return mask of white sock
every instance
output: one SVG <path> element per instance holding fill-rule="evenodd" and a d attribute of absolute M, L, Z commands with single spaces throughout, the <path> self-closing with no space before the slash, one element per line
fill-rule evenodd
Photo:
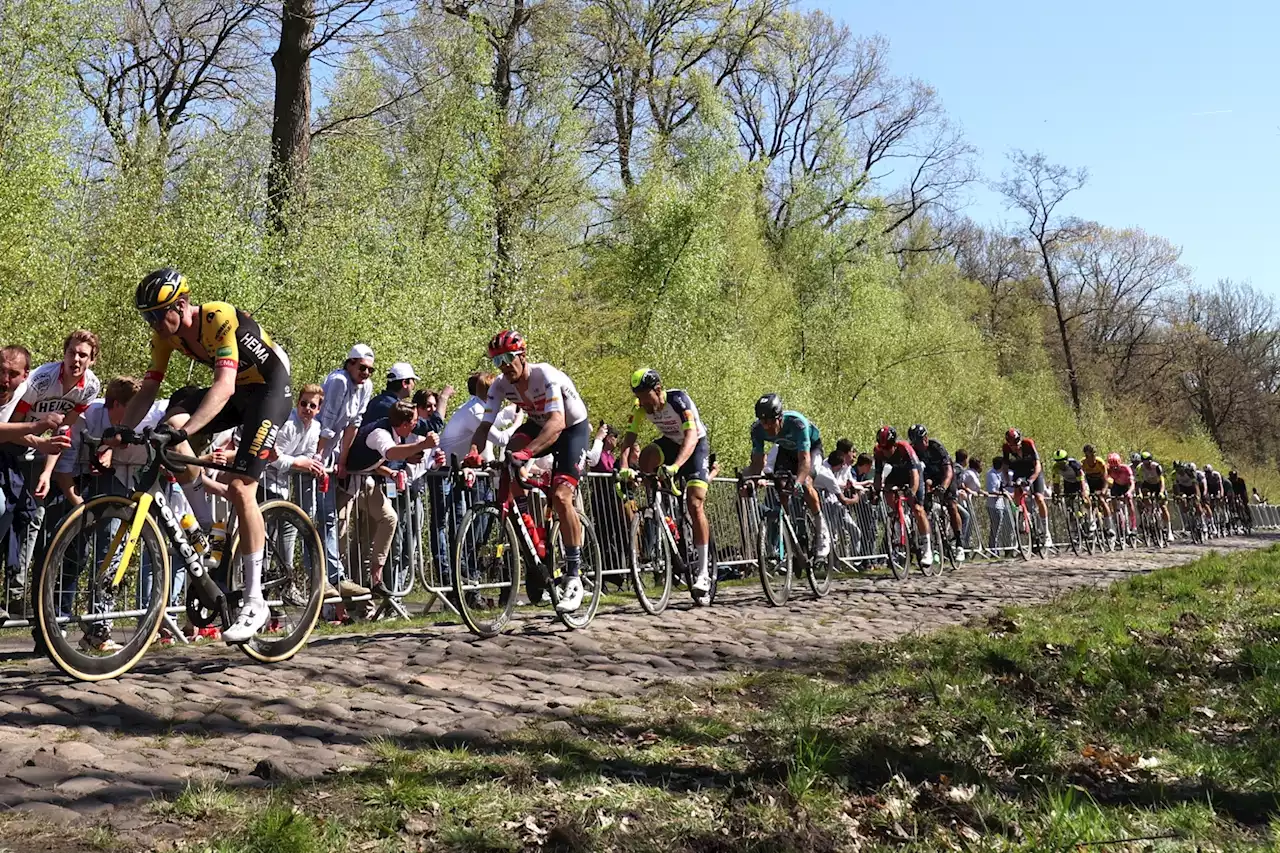
<path fill-rule="evenodd" d="M 198 475 L 191 483 L 179 483 L 194 516 L 203 531 L 208 531 L 212 528 L 213 522 L 212 511 L 202 475 Z"/>
<path fill-rule="evenodd" d="M 251 554 L 245 554 L 241 556 L 244 579 L 244 598 L 245 602 L 265 603 L 262 591 L 262 565 L 264 557 L 264 551 L 260 550 Z"/>
<path fill-rule="evenodd" d="M 697 559 L 697 568 L 699 573 L 707 572 L 709 560 L 709 546 L 705 544 L 695 546 L 695 550 Z"/>

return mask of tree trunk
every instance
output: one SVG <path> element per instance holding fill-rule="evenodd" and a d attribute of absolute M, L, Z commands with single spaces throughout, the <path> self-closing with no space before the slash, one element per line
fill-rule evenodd
<path fill-rule="evenodd" d="M 1059 281 L 1046 248 L 1041 241 L 1041 248 L 1047 281 L 1049 285 L 1065 360 L 1073 408 L 1078 418 L 1081 411 L 1081 406 L 1078 377 L 1074 362 L 1068 327 L 1063 314 Z"/>
<path fill-rule="evenodd" d="M 291 201 L 305 195 L 306 173 L 310 150 L 311 85 L 309 63 L 314 41 L 315 0 L 283 0 L 281 34 L 278 48 L 271 59 L 276 79 L 273 114 L 271 163 L 268 175 L 268 215 L 272 227 L 279 231 L 287 231 L 286 212 Z"/>
<path fill-rule="evenodd" d="M 500 139 L 496 149 L 501 160 L 491 179 L 491 187 L 495 209 L 494 220 L 494 241 L 495 261 L 491 274 L 490 292 L 497 320 L 502 320 L 511 307 L 507 299 L 512 267 L 512 244 L 517 224 L 509 183 L 511 179 L 510 158 L 518 153 L 510 150 L 510 102 L 513 89 L 512 66 L 518 35 L 526 19 L 525 0 L 515 0 L 513 12 L 506 28 L 500 32 L 491 32 L 491 41 L 495 51 L 495 63 L 492 84 L 498 116 L 498 132 Z"/>

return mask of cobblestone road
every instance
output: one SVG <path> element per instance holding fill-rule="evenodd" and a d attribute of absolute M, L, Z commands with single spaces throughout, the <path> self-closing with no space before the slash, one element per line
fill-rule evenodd
<path fill-rule="evenodd" d="M 262 759 L 272 759 L 293 774 L 309 776 L 366 762 L 368 739 L 381 735 L 409 743 L 497 736 L 535 720 L 567 716 L 591 699 L 634 697 L 656 682 L 817 663 L 851 640 L 879 641 L 959 623 L 1005 603 L 1039 602 L 1072 588 L 1103 584 L 1200 556 L 1204 549 L 1176 548 L 1157 554 L 1132 552 L 1100 558 L 971 565 L 940 579 L 847 579 L 819 602 L 802 593 L 784 608 L 770 608 L 756 588 L 728 589 L 716 607 L 697 610 L 682 602 L 655 619 L 633 607 L 601 615 L 586 632 L 570 632 L 548 617 L 528 618 L 511 634 L 481 642 L 460 628 L 431 626 L 419 630 L 320 637 L 293 661 L 276 667 L 252 664 L 236 650 L 206 646 L 153 655 L 124 679 L 91 685 L 71 683 L 44 660 L 22 652 L 0 653 L 0 806 L 63 822 L 111 816 L 113 826 L 146 820 L 143 806 L 156 797 L 173 796 L 191 780 L 210 779 L 251 787 L 268 783 L 250 774 Z M 1275 535 L 1225 541 L 1219 550 L 1255 548 L 1280 541 Z"/>

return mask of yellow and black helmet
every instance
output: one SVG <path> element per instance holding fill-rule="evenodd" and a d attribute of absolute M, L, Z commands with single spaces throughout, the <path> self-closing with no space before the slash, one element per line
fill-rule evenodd
<path fill-rule="evenodd" d="M 189 287 L 185 277 L 175 268 L 162 268 L 151 273 L 144 277 L 137 287 L 135 294 L 135 308 L 142 313 L 170 307 L 180 298 L 189 294 Z"/>

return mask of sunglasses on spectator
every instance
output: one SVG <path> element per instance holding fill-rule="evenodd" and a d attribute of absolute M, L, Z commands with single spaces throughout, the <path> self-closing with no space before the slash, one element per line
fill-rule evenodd
<path fill-rule="evenodd" d="M 364 373 L 370 373 L 373 371 L 373 367 L 371 365 L 361 364 L 363 363 L 355 365 L 358 371 Z"/>
<path fill-rule="evenodd" d="M 305 409 L 316 410 L 320 409 L 320 403 L 315 400 L 304 400 L 299 402 L 299 408 Z"/>
<path fill-rule="evenodd" d="M 513 363 L 520 354 L 521 353 L 510 352 L 508 353 L 503 353 L 492 357 L 492 362 L 494 366 L 499 368 Z"/>

